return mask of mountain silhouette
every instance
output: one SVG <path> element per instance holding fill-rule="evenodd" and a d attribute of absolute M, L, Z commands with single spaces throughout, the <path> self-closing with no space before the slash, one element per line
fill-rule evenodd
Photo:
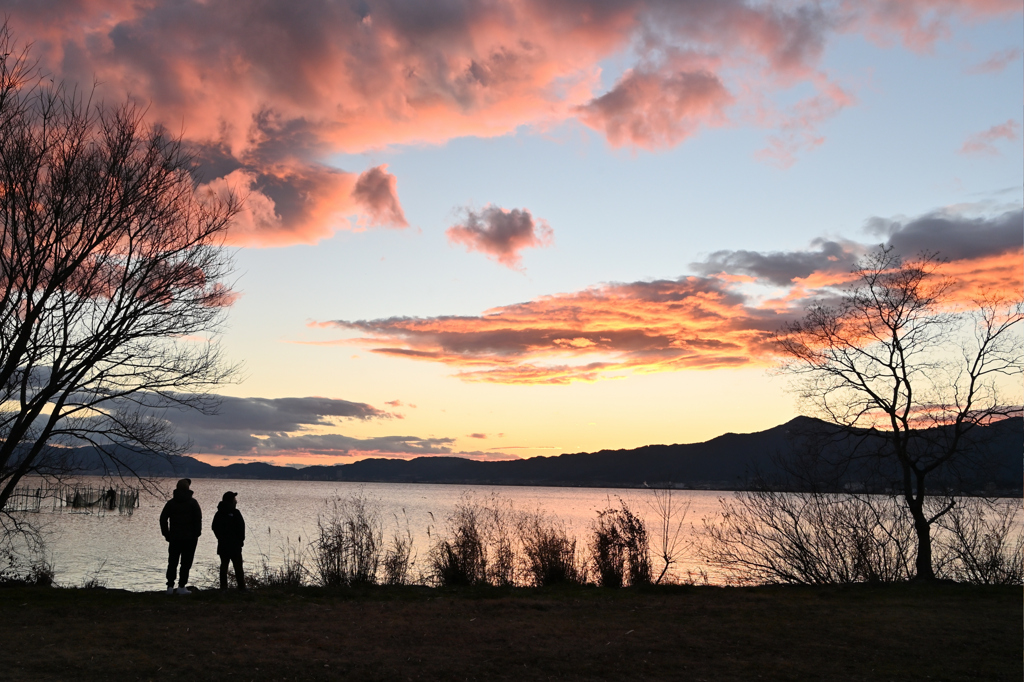
<path fill-rule="evenodd" d="M 151 476 L 240 479 L 517 485 L 610 487 L 673 486 L 681 488 L 728 490 L 749 488 L 761 480 L 785 480 L 785 462 L 791 462 L 812 443 L 825 441 L 834 455 L 851 446 L 844 439 L 835 439 L 836 427 L 811 417 L 797 417 L 789 422 L 760 432 L 744 434 L 727 433 L 702 443 L 645 446 L 636 448 L 500 461 L 481 461 L 451 456 L 435 456 L 404 459 L 370 458 L 348 464 L 294 468 L 260 462 L 214 466 L 187 456 L 164 457 L 119 451 L 118 457 L 140 475 Z M 982 445 L 983 466 L 955 475 L 936 472 L 932 482 L 967 492 L 983 491 L 1021 496 L 1024 441 L 1024 419 L 1011 418 L 975 430 L 973 441 Z M 835 489 L 884 489 L 896 487 L 898 476 L 893 462 L 882 460 L 882 466 L 873 468 L 870 475 L 854 466 L 833 482 Z M 103 461 L 94 448 L 77 448 L 75 455 L 80 472 L 95 474 L 104 473 Z M 862 431 L 861 446 L 877 447 L 882 439 Z"/>

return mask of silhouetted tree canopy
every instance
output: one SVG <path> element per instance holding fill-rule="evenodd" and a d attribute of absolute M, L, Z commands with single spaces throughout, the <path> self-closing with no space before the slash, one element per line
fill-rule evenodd
<path fill-rule="evenodd" d="M 159 414 L 160 410 L 210 407 L 206 392 L 233 374 L 214 341 L 234 294 L 224 281 L 232 266 L 221 240 L 239 202 L 232 196 L 203 195 L 191 173 L 193 161 L 179 140 L 144 122 L 144 112 L 129 102 L 115 107 L 93 103 L 89 96 L 40 76 L 26 49 L 18 49 L 6 25 L 0 31 L 0 307 L 0 511 L 23 476 L 73 470 L 66 445 L 93 444 L 107 453 L 113 472 L 132 474 L 117 462 L 117 452 L 172 454 L 183 448 Z"/>

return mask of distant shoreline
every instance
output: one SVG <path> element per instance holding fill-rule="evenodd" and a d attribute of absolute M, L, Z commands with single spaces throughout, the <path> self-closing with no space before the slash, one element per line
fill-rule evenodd
<path fill-rule="evenodd" d="M 249 480 L 299 480 L 371 483 L 427 483 L 457 485 L 543 486 L 629 489 L 648 487 L 671 487 L 683 490 L 729 491 L 757 488 L 759 480 L 783 480 L 785 471 L 781 464 L 802 450 L 804 440 L 835 432 L 835 427 L 816 419 L 801 416 L 780 426 L 749 434 L 726 434 L 702 443 L 645 446 L 628 450 L 610 450 L 513 460 L 481 461 L 445 455 L 416 457 L 411 459 L 369 458 L 346 464 L 309 466 L 300 469 L 261 462 L 215 466 L 187 456 L 165 456 L 118 451 L 118 457 L 133 471 L 147 477 L 180 477 Z M 1010 497 L 1024 497 L 1020 455 L 1024 445 L 1024 419 L 1016 416 L 977 430 L 987 465 L 966 478 L 954 472 L 944 482 L 941 471 L 933 475 L 933 485 L 966 494 L 981 494 Z M 884 492 L 898 488 L 900 478 L 890 459 L 891 471 L 882 470 L 885 465 L 862 471 L 851 468 L 838 480 L 832 492 Z M 110 472 L 102 456 L 90 447 L 75 450 L 83 474 L 103 475 Z M 834 437 L 826 447 L 849 448 L 848 442 Z M 864 438 L 879 438 L 866 431 Z"/>

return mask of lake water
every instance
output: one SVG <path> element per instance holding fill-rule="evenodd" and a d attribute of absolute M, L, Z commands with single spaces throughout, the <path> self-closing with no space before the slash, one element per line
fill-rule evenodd
<path fill-rule="evenodd" d="M 407 519 L 421 567 L 432 538 L 444 531 L 446 517 L 465 494 L 484 502 L 494 494 L 520 511 L 541 511 L 559 519 L 582 548 L 598 510 L 617 505 L 620 497 L 647 522 L 652 544 L 659 525 L 650 490 L 627 489 L 489 486 L 194 479 L 191 487 L 203 510 L 204 521 L 190 582 L 201 585 L 210 580 L 219 564 L 215 539 L 209 527 L 223 492 L 230 490 L 238 493 L 238 506 L 246 519 L 247 533 L 244 556 L 248 569 L 258 565 L 262 554 L 271 566 L 281 566 L 286 552 L 304 546 L 316 535 L 318 515 L 325 514 L 331 501 L 359 494 L 378 503 L 388 537 L 399 521 L 404 529 Z M 46 541 L 45 557 L 52 563 L 58 584 L 77 587 L 91 578 L 108 587 L 138 591 L 161 590 L 165 587 L 166 545 L 159 531 L 158 516 L 176 481 L 167 480 L 159 482 L 166 495 L 143 494 L 132 516 L 105 513 L 52 512 L 46 503 L 40 513 L 24 515 L 43 529 Z M 732 493 L 713 491 L 673 491 L 673 505 L 690 503 L 682 532 L 690 535 L 704 517 L 715 517 L 719 512 L 719 499 Z M 696 557 L 687 557 L 675 570 L 680 576 L 702 567 Z"/>

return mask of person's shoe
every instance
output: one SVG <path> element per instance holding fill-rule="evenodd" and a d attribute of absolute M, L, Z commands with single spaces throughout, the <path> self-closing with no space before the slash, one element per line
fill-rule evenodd
<path fill-rule="evenodd" d="M 174 594 L 181 595 L 189 595 L 192 593 L 185 587 L 178 587 L 174 592 Z"/>
<path fill-rule="evenodd" d="M 174 594 L 174 590 L 173 586 L 169 586 L 167 589 L 166 594 L 168 595 L 172 595 Z"/>

